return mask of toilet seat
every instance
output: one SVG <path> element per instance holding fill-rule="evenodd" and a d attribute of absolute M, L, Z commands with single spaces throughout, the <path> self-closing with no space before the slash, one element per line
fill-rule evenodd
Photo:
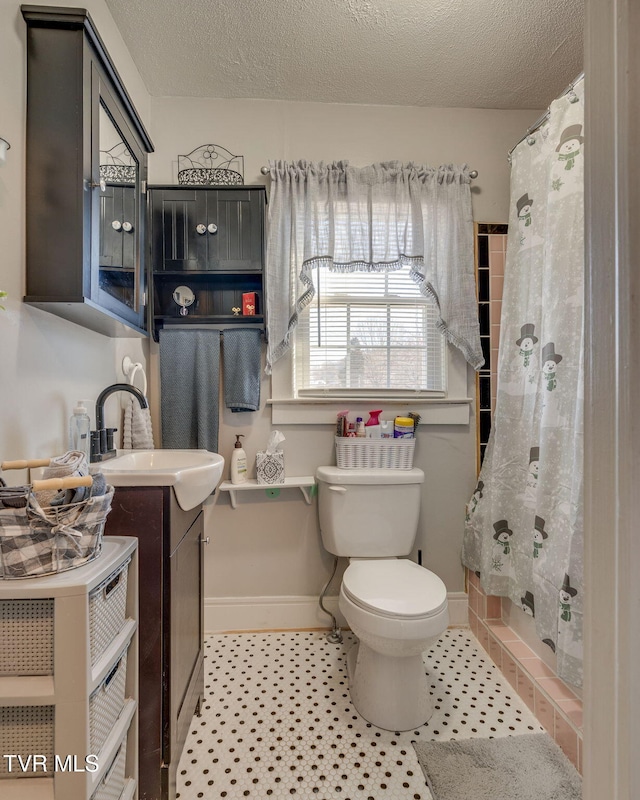
<path fill-rule="evenodd" d="M 381 616 L 397 619 L 424 619 L 438 615 L 447 607 L 447 592 L 444 583 L 437 575 L 407 559 L 378 559 L 351 562 L 343 576 L 342 591 L 353 604 L 365 610 Z"/>

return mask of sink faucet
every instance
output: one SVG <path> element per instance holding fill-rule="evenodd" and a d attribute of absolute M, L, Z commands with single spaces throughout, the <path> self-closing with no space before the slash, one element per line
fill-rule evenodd
<path fill-rule="evenodd" d="M 126 391 L 133 395 L 138 401 L 141 408 L 148 408 L 148 402 L 144 394 L 138 389 L 130 384 L 116 383 L 105 388 L 99 395 L 96 401 L 95 413 L 96 423 L 96 430 L 91 432 L 91 443 L 90 462 L 99 462 L 114 457 L 116 453 L 113 442 L 113 435 L 117 428 L 104 428 L 104 405 L 107 398 L 115 392 Z"/>

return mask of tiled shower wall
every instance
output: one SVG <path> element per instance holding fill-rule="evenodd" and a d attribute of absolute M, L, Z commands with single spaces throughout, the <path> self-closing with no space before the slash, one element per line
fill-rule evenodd
<path fill-rule="evenodd" d="M 502 598 L 485 595 L 478 574 L 468 572 L 469 622 L 472 631 L 493 660 L 539 721 L 578 769 L 582 772 L 582 701 L 526 643 L 503 620 Z M 485 364 L 478 377 L 478 464 L 482 463 L 489 436 L 496 397 L 500 320 L 507 240 L 507 224 L 476 224 L 476 256 L 480 329 Z"/>
<path fill-rule="evenodd" d="M 553 671 L 502 619 L 502 606 L 501 597 L 487 596 L 481 588 L 478 574 L 468 571 L 469 623 L 471 630 L 505 677 L 536 717 L 580 772 L 582 772 L 582 729 L 583 719 L 582 700 Z"/>
<path fill-rule="evenodd" d="M 478 280 L 478 292 L 480 331 L 481 342 L 485 363 L 478 376 L 478 461 L 482 462 L 489 437 L 492 414 L 495 407 L 501 308 L 508 226 L 504 224 L 477 223 L 476 228 L 476 260 Z"/>

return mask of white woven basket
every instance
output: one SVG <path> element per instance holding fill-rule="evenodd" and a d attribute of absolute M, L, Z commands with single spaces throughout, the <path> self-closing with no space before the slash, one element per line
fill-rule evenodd
<path fill-rule="evenodd" d="M 130 558 L 109 576 L 89 594 L 89 622 L 91 663 L 95 664 L 99 658 L 119 632 L 124 625 L 126 616 L 127 580 Z"/>
<path fill-rule="evenodd" d="M 364 468 L 381 469 L 412 469 L 416 439 L 373 439 L 358 437 L 335 437 L 336 461 L 338 467 L 346 469 L 360 469 Z"/>
<path fill-rule="evenodd" d="M 125 651 L 101 684 L 92 694 L 89 701 L 89 715 L 90 729 L 89 752 L 95 754 L 99 753 L 125 705 L 125 694 L 127 652 Z"/>
<path fill-rule="evenodd" d="M 120 746 L 115 757 L 93 795 L 91 800 L 119 800 L 122 794 L 125 784 L 126 755 L 127 747 L 126 738 Z"/>

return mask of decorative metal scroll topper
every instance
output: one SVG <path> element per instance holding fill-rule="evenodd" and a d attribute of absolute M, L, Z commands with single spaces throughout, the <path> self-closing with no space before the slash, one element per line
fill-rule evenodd
<path fill-rule="evenodd" d="M 243 156 L 233 154 L 221 146 L 213 144 L 205 144 L 197 148 L 187 155 L 178 155 L 178 183 L 192 185 L 242 185 L 244 181 L 244 160 Z"/>

